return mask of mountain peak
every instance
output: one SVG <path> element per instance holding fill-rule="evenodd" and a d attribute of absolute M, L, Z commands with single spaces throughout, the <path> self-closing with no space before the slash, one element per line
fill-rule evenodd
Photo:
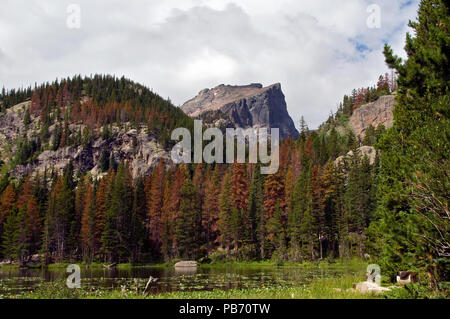
<path fill-rule="evenodd" d="M 200 117 L 205 114 L 218 113 L 216 117 L 226 117 L 228 121 L 237 127 L 245 128 L 254 126 L 280 129 L 280 137 L 289 137 L 298 138 L 298 133 L 291 118 L 288 113 L 284 95 L 281 89 L 281 83 L 276 83 L 266 87 L 259 83 L 253 83 L 246 85 L 226 85 L 222 84 L 210 89 L 204 89 L 195 97 L 183 104 L 181 108 L 186 114 L 192 117 Z M 212 120 L 217 119 L 213 116 Z"/>

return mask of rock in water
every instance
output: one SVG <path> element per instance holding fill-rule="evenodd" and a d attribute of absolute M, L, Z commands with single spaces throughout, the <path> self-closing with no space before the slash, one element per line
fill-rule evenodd
<path fill-rule="evenodd" d="M 181 108 L 186 114 L 192 117 L 200 118 L 209 123 L 217 126 L 218 122 L 224 122 L 228 125 L 244 128 L 253 127 L 279 128 L 281 138 L 290 137 L 297 139 L 299 135 L 292 119 L 288 113 L 284 95 L 281 89 L 281 85 L 278 83 L 264 88 L 261 84 L 253 84 L 242 86 L 220 85 L 212 89 L 203 89 L 197 96 L 183 104 Z"/>
<path fill-rule="evenodd" d="M 177 262 L 174 266 L 176 268 L 196 268 L 198 267 L 198 263 L 195 261 L 179 261 L 181 262 Z"/>

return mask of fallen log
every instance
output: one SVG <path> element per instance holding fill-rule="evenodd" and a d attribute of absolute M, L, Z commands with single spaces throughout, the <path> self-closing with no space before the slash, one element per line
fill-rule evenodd
<path fill-rule="evenodd" d="M 153 278 L 155 277 L 150 276 L 148 281 L 143 292 L 143 295 L 147 295 L 148 294 L 152 284 L 156 282 L 157 280 L 158 282 L 158 278 Z"/>

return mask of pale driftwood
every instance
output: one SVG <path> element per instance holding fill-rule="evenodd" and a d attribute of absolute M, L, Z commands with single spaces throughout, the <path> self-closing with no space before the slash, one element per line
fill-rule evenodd
<path fill-rule="evenodd" d="M 127 297 L 126 289 L 126 285 L 121 285 L 121 291 L 124 296 Z"/>
<path fill-rule="evenodd" d="M 139 282 L 137 278 L 132 279 L 134 280 L 135 287 L 134 287 L 137 294 L 139 290 Z"/>
<path fill-rule="evenodd" d="M 143 295 L 147 295 L 151 286 L 154 282 L 158 281 L 158 278 L 153 278 L 155 277 L 150 276 L 148 281 L 143 292 Z"/>
<path fill-rule="evenodd" d="M 387 287 L 382 287 L 377 284 L 373 282 L 364 281 L 366 282 L 361 282 L 353 285 L 354 290 L 363 294 L 366 293 L 380 293 L 388 291 L 392 290 L 391 289 L 391 287 L 385 288 Z"/>
<path fill-rule="evenodd" d="M 103 264 L 103 268 L 109 269 L 114 268 L 117 266 L 117 263 L 113 263 L 108 265 Z"/>

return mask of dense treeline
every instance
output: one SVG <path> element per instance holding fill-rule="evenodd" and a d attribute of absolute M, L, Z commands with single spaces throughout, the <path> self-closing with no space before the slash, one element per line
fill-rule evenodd
<path fill-rule="evenodd" d="M 380 75 L 376 86 L 364 88 L 356 89 L 352 91 L 351 95 L 345 95 L 342 102 L 340 103 L 338 111 L 343 113 L 345 115 L 352 115 L 354 111 L 360 106 L 364 104 L 376 101 L 380 96 L 384 95 L 388 95 L 393 92 L 397 89 L 397 78 L 395 73 L 391 71 L 391 74 Z"/>
<path fill-rule="evenodd" d="M 47 263 L 74 260 L 124 262 L 146 262 L 182 258 L 198 258 L 269 259 L 302 261 L 331 257 L 361 255 L 365 252 L 366 229 L 373 213 L 374 170 L 367 157 L 361 157 L 354 144 L 354 154 L 337 167 L 331 157 L 324 165 L 319 162 L 319 150 L 314 147 L 320 135 L 306 131 L 298 141 L 284 140 L 280 149 L 281 162 L 278 173 L 266 176 L 260 174 L 259 164 L 181 165 L 168 168 L 161 160 L 150 176 L 133 180 L 126 162 L 116 168 L 110 168 L 106 176 L 94 182 L 89 175 L 75 176 L 72 165 L 68 165 L 62 174 L 51 173 L 40 176 L 30 176 L 17 185 L 10 182 L 3 191 L 0 203 L 0 219 L 3 257 L 24 262 L 33 254 L 42 253 Z"/>
<path fill-rule="evenodd" d="M 384 52 L 387 64 L 398 73 L 398 86 L 397 103 L 394 110 L 394 126 L 384 134 L 378 144 L 381 164 L 380 168 L 376 220 L 370 227 L 371 241 L 380 258 L 379 262 L 387 274 L 392 274 L 399 269 L 414 269 L 427 272 L 434 288 L 445 288 L 438 282 L 449 281 L 450 241 L 450 215 L 449 211 L 450 187 L 450 91 L 449 65 L 450 57 L 450 21 L 449 2 L 440 0 L 423 0 L 420 5 L 417 20 L 409 23 L 415 35 L 407 34 L 405 49 L 408 58 L 404 60 L 395 55 L 390 47 L 386 46 Z"/>
<path fill-rule="evenodd" d="M 360 157 L 357 149 L 362 143 L 373 144 L 383 132 L 383 128 L 369 129 L 363 142 L 350 131 L 342 135 L 334 128 L 329 132 L 323 129 L 311 133 L 302 117 L 300 138 L 296 141 L 285 139 L 280 150 L 281 167 L 278 173 L 272 176 L 260 175 L 259 165 L 207 165 L 168 167 L 162 162 L 156 167 L 151 175 L 132 180 L 127 163 L 111 164 L 108 154 L 102 154 L 100 165 L 108 174 L 99 181 L 74 170 L 71 164 L 61 173 L 50 171 L 41 176 L 29 176 L 17 183 L 8 181 L 7 174 L 0 185 L 3 192 L 0 203 L 0 237 L 3 257 L 24 262 L 34 254 L 41 253 L 47 262 L 59 262 L 68 260 L 149 262 L 179 258 L 222 258 L 245 259 L 312 260 L 329 257 L 361 255 L 365 252 L 366 231 L 374 208 L 374 169 L 365 158 Z M 87 145 L 92 138 L 92 128 L 101 128 L 102 139 L 111 138 L 111 125 L 120 125 L 125 122 L 135 126 L 147 123 L 149 132 L 160 131 L 165 124 L 167 131 L 175 125 L 192 125 L 184 116 L 176 117 L 170 104 L 146 89 L 125 79 L 97 75 L 92 78 L 74 78 L 39 86 L 32 90 L 2 93 L 3 108 L 10 106 L 9 101 L 20 102 L 18 93 L 30 96 L 31 106 L 24 116 L 24 124 L 28 125 L 32 118 L 38 117 L 41 131 L 37 138 L 29 140 L 26 135 L 19 140 L 14 162 L 20 164 L 32 161 L 45 142 L 51 149 L 78 144 Z M 84 132 L 70 132 L 69 123 L 85 123 Z M 337 167 L 333 161 L 353 149 L 353 155 Z M 385 94 L 385 85 L 380 85 L 377 91 L 379 95 Z M 47 130 L 54 124 L 52 134 Z"/>

